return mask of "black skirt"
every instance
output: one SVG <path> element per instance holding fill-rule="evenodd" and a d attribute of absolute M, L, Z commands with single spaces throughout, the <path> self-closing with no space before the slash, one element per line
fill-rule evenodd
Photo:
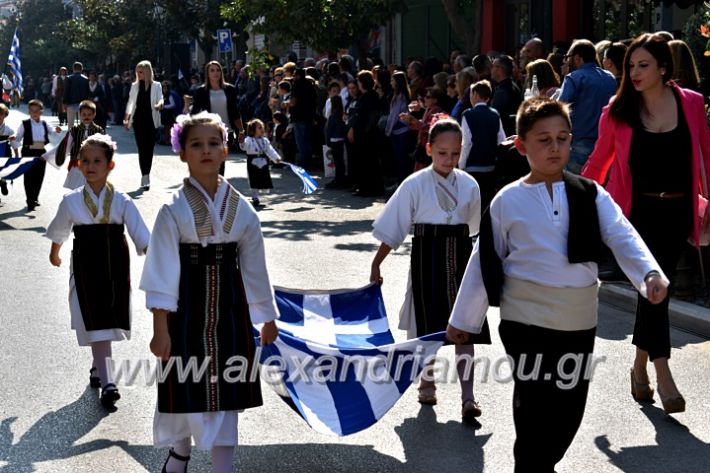
<path fill-rule="evenodd" d="M 254 329 L 251 323 L 244 287 L 237 261 L 238 256 L 237 243 L 202 245 L 198 244 L 180 244 L 181 269 L 178 310 L 168 315 L 168 327 L 171 340 L 171 360 L 162 364 L 166 378 L 158 384 L 158 411 L 166 413 L 186 413 L 237 410 L 259 406 L 262 402 L 255 349 Z M 207 366 L 201 376 L 180 377 L 181 372 L 190 364 L 195 367 L 195 371 Z"/>
<path fill-rule="evenodd" d="M 447 330 L 448 321 L 472 250 L 472 242 L 467 224 L 447 225 L 415 224 L 411 256 L 411 268 L 412 286 L 418 337 Z M 470 337 L 468 344 L 491 344 L 489 325 L 485 320 L 481 333 Z"/>
<path fill-rule="evenodd" d="M 250 189 L 272 189 L 273 185 L 270 174 L 268 158 L 269 157 L 257 155 L 247 155 L 247 169 Z M 262 158 L 267 161 L 266 165 L 260 168 L 251 163 L 255 158 Z"/>
<path fill-rule="evenodd" d="M 72 254 L 74 279 L 80 308 L 86 331 L 110 329 L 130 330 L 130 271 L 129 252 L 122 224 L 93 224 L 91 225 L 76 225 L 73 229 L 75 235 Z"/>

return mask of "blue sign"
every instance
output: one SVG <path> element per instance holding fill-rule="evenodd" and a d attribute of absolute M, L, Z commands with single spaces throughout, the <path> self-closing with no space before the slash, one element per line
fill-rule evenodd
<path fill-rule="evenodd" d="M 218 29 L 217 34 L 219 49 L 219 53 L 226 53 L 232 51 L 232 40 L 231 29 Z"/>

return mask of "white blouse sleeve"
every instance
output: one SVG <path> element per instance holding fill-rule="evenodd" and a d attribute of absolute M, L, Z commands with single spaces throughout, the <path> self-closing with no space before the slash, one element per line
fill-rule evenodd
<path fill-rule="evenodd" d="M 140 289 L 146 292 L 146 306 L 149 310 L 156 308 L 163 309 L 173 312 L 177 310 L 181 272 L 179 248 L 180 242 L 180 234 L 178 226 L 168 206 L 163 206 L 159 212 L 150 239 L 149 247 L 140 283 Z"/>
<path fill-rule="evenodd" d="M 403 183 L 397 190 L 389 200 L 382 211 L 378 216 L 373 223 L 373 236 L 378 240 L 395 250 L 404 242 L 410 230 L 413 221 L 415 209 L 413 201 L 414 197 L 412 188 L 415 181 L 411 180 Z"/>
<path fill-rule="evenodd" d="M 57 213 L 49 225 L 45 234 L 46 237 L 56 244 L 62 244 L 69 238 L 74 224 L 66 197 L 60 201 Z"/>
<path fill-rule="evenodd" d="M 139 255 L 143 255 L 145 253 L 150 241 L 150 232 L 145 223 L 139 211 L 130 197 L 127 197 L 126 203 L 124 210 L 123 220 L 130 236 L 136 247 L 137 253 Z"/>
<path fill-rule="evenodd" d="M 659 272 L 667 288 L 669 281 L 652 254 L 636 230 L 626 218 L 619 207 L 613 200 L 606 190 L 597 184 L 597 195 L 596 202 L 602 240 L 612 251 L 619 265 L 630 281 L 643 297 L 647 297 L 646 286 L 644 279 L 649 272 L 654 270 Z"/>
<path fill-rule="evenodd" d="M 265 152 L 270 159 L 275 163 L 278 163 L 281 159 L 281 158 L 277 152 L 273 147 L 270 142 L 266 139 L 262 139 L 264 140 L 262 141 L 266 143 Z"/>
<path fill-rule="evenodd" d="M 479 334 L 485 321 L 489 303 L 482 276 L 479 250 L 480 238 L 475 245 L 461 283 L 449 320 L 451 326 L 469 333 Z M 505 253 L 506 241 L 500 215 L 500 199 L 494 199 L 491 205 L 491 223 L 495 249 L 501 259 Z"/>

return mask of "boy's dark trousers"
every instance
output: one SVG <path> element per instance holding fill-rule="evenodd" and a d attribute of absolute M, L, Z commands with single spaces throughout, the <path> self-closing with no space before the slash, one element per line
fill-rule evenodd
<path fill-rule="evenodd" d="M 24 185 L 28 210 L 33 210 L 39 203 L 38 198 L 42 185 L 46 167 L 46 161 L 41 158 L 35 160 L 34 164 L 24 173 Z M 31 149 L 25 148 L 22 152 L 23 157 L 41 156 L 45 151 L 42 149 Z"/>
<path fill-rule="evenodd" d="M 500 336 L 506 351 L 513 361 L 514 392 L 513 397 L 513 415 L 516 433 L 516 439 L 514 447 L 515 473 L 555 473 L 554 467 L 560 461 L 571 444 L 580 426 L 585 409 L 590 379 L 586 372 L 588 362 L 593 350 L 596 328 L 576 331 L 559 331 L 506 320 L 502 320 L 499 327 Z M 533 373 L 537 354 L 542 355 L 538 379 L 521 379 Z M 576 382 L 560 377 L 560 372 L 570 375 L 575 372 L 575 368 L 579 369 Z M 567 355 L 573 359 L 563 363 L 559 361 Z M 525 354 L 522 372 L 519 366 L 523 358 Z M 545 379 L 547 373 L 551 379 Z"/>
<path fill-rule="evenodd" d="M 334 142 L 330 142 L 329 145 L 331 149 L 335 166 L 335 181 L 339 183 L 344 183 L 346 179 L 346 172 L 344 156 L 344 151 L 345 141 L 336 141 Z"/>

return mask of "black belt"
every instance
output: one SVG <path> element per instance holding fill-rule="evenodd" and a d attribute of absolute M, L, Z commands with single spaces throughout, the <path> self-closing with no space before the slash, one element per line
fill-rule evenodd
<path fill-rule="evenodd" d="M 434 224 L 414 224 L 414 237 L 469 237 L 469 228 L 467 224 L 444 225 L 442 224 L 438 225 Z"/>

